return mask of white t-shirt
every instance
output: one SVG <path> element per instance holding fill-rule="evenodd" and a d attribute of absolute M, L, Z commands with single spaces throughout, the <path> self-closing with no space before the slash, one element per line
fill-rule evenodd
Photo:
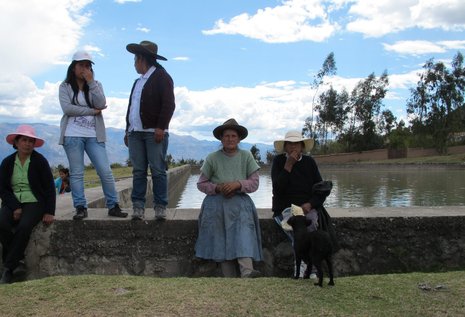
<path fill-rule="evenodd" d="M 64 136 L 75 137 L 96 137 L 96 129 L 95 116 L 78 116 L 76 117 L 70 116 L 67 125 Z M 77 100 L 78 106 L 89 107 L 86 102 L 84 92 L 80 90 L 77 96 Z"/>

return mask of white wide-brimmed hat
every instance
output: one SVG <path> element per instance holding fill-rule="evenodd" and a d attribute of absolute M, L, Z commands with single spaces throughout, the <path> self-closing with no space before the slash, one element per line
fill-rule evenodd
<path fill-rule="evenodd" d="M 287 142 L 302 142 L 304 143 L 304 147 L 303 152 L 310 152 L 314 145 L 314 140 L 310 138 L 303 138 L 300 132 L 298 131 L 288 131 L 285 135 L 284 139 L 274 141 L 274 147 L 277 153 L 283 153 L 284 151 L 284 143 Z"/>

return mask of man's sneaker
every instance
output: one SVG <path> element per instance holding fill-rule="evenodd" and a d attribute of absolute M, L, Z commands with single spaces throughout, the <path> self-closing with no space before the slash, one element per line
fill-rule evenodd
<path fill-rule="evenodd" d="M 144 218 L 144 214 L 145 212 L 144 208 L 137 208 L 137 207 L 133 209 L 132 220 L 143 220 Z"/>
<path fill-rule="evenodd" d="M 165 220 L 166 218 L 166 207 L 164 206 L 158 205 L 154 207 L 155 213 L 155 219 L 158 220 Z"/>
<path fill-rule="evenodd" d="M 88 215 L 87 208 L 86 208 L 82 206 L 77 206 L 76 209 L 76 213 L 73 217 L 73 220 L 81 220 L 87 217 Z"/>
<path fill-rule="evenodd" d="M 115 217 L 124 218 L 128 216 L 128 213 L 124 212 L 123 213 L 119 205 L 120 204 L 115 204 L 114 207 L 108 210 L 108 215 L 111 216 Z"/>

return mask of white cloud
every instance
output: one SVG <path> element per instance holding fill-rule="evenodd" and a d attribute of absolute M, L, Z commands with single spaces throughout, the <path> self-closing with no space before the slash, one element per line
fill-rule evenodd
<path fill-rule="evenodd" d="M 416 56 L 424 54 L 443 53 L 449 50 L 456 50 L 465 49 L 465 41 L 461 40 L 451 41 L 440 41 L 436 42 L 417 40 L 410 41 L 399 41 L 392 44 L 382 43 L 385 50 L 405 55 L 412 55 Z"/>
<path fill-rule="evenodd" d="M 253 16 L 247 13 L 243 13 L 232 18 L 227 22 L 221 19 L 215 22 L 213 29 L 203 31 L 204 35 L 227 34 L 239 34 L 251 38 L 260 40 L 269 43 L 288 43 L 302 41 L 310 41 L 321 42 L 332 36 L 339 28 L 338 24 L 330 22 L 327 13 L 328 8 L 324 6 L 325 2 L 318 0 L 290 0 L 284 2 L 280 5 L 273 8 L 268 7 L 264 9 L 259 9 Z"/>
<path fill-rule="evenodd" d="M 404 90 L 408 90 L 408 89 L 416 86 L 419 79 L 419 75 L 418 74 L 422 71 L 421 69 L 417 69 L 407 73 L 401 74 L 396 74 L 388 75 L 389 81 L 389 90 L 400 89 Z"/>
<path fill-rule="evenodd" d="M 441 41 L 437 43 L 440 45 L 441 45 L 447 49 L 454 50 L 458 50 L 465 49 L 465 40 L 459 40 L 455 41 Z"/>
<path fill-rule="evenodd" d="M 248 143 L 272 143 L 272 141 L 283 136 L 287 129 L 302 129 L 305 119 L 310 115 L 314 92 L 307 83 L 298 83 L 294 81 L 280 81 L 271 83 L 262 83 L 254 87 L 222 87 L 201 91 L 192 91 L 185 87 L 175 87 L 176 103 L 176 110 L 170 125 L 170 130 L 176 134 L 185 135 L 190 135 L 199 139 L 213 140 L 212 132 L 213 128 L 232 116 L 241 124 L 249 129 Z M 1 121 L 12 122 L 37 122 L 38 117 L 42 123 L 58 125 L 62 115 L 62 111 L 57 98 L 59 83 L 46 83 L 42 89 L 38 88 L 28 77 L 24 76 L 17 80 L 11 81 L 1 76 L 0 82 L 7 85 L 0 90 L 10 91 L 10 95 L 1 95 L 0 115 Z M 106 127 L 125 128 L 125 119 L 128 102 L 128 98 L 118 98 L 107 95 L 108 108 L 103 111 Z M 390 92 L 386 99 L 398 100 L 403 98 L 396 91 L 405 90 L 415 84 L 417 80 L 417 71 L 405 74 L 389 75 L 390 85 Z M 332 76 L 331 83 L 336 90 L 346 89 L 349 93 L 362 78 L 345 78 L 337 76 Z M 399 109 L 395 112 L 398 117 L 404 110 Z"/>
<path fill-rule="evenodd" d="M 191 59 L 188 57 L 178 56 L 180 57 L 175 57 L 171 60 L 184 61 L 188 61 Z"/>
<path fill-rule="evenodd" d="M 412 19 L 416 22 L 418 26 L 426 29 L 441 28 L 448 31 L 451 30 L 465 30 L 465 2 L 461 0 L 420 0 L 418 3 L 410 8 Z"/>
<path fill-rule="evenodd" d="M 114 0 L 114 2 L 119 4 L 134 3 L 142 2 L 142 0 Z"/>
<path fill-rule="evenodd" d="M 352 16 L 352 21 L 348 23 L 346 27 L 349 31 L 361 33 L 368 37 L 377 37 L 415 27 L 426 29 L 430 29 L 439 28 L 445 30 L 465 30 L 465 2 L 461 0 L 382 0 L 378 1 L 366 0 L 356 0 L 349 10 L 349 15 Z"/>
<path fill-rule="evenodd" d="M 145 27 L 137 27 L 136 30 L 144 33 L 149 33 L 150 31 L 150 29 Z"/>
<path fill-rule="evenodd" d="M 388 51 L 392 51 L 400 54 L 415 55 L 427 54 L 436 53 L 443 53 L 447 50 L 443 46 L 429 41 L 424 41 L 419 40 L 415 41 L 399 41 L 393 44 L 383 44 L 384 49 Z"/>
<path fill-rule="evenodd" d="M 58 84 L 45 83 L 43 89 L 38 88 L 30 77 L 54 65 L 59 63 L 74 52 L 82 35 L 82 28 L 89 22 L 89 15 L 82 11 L 92 0 L 24 0 L 22 1 L 2 1 L 0 5 L 0 19 L 2 23 L 0 30 L 0 36 L 3 48 L 0 52 L 0 68 L 3 72 L 0 76 L 0 116 L 4 121 L 35 122 L 39 119 L 44 122 L 56 124 L 61 116 L 61 109 L 56 98 Z"/>
<path fill-rule="evenodd" d="M 310 41 L 321 42 L 335 35 L 344 26 L 347 31 L 361 33 L 367 37 L 377 37 L 411 28 L 454 30 L 465 30 L 465 1 L 459 0 L 350 0 L 287 0 L 276 6 L 257 10 L 254 14 L 244 13 L 234 16 L 228 21 L 221 19 L 217 21 L 212 29 L 202 31 L 206 35 L 226 34 L 233 35 L 240 35 L 270 43 L 288 43 L 302 41 Z"/>
<path fill-rule="evenodd" d="M 71 54 L 78 44 L 82 34 L 82 28 L 89 22 L 89 14 L 82 11 L 92 0 L 64 0 L 60 1 L 48 0 L 23 0 L 21 1 L 2 1 L 0 5 L 0 20 L 2 24 L 0 31 L 0 37 L 2 41 L 2 49 L 0 53 L 0 67 L 3 73 L 13 71 L 30 76 L 38 73 L 56 62 Z"/>
<path fill-rule="evenodd" d="M 51 124 L 57 124 L 62 115 L 62 111 L 57 98 L 59 83 L 53 84 L 45 82 L 43 89 L 39 89 L 29 77 L 17 73 L 12 75 L 6 75 L 4 74 L 0 76 L 0 97 L 1 101 L 0 112 L 0 117 L 7 122 L 35 122 L 39 121 Z"/>

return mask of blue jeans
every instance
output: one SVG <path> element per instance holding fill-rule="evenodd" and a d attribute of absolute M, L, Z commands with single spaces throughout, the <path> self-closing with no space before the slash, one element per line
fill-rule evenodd
<path fill-rule="evenodd" d="M 97 142 L 96 137 L 65 137 L 63 146 L 67 156 L 69 163 L 71 192 L 73 200 L 74 207 L 81 206 L 87 208 L 87 203 L 84 190 L 84 152 L 87 154 L 97 173 L 100 178 L 104 195 L 105 195 L 107 208 L 113 208 L 118 201 L 118 196 L 113 175 L 110 166 L 104 142 Z"/>
<path fill-rule="evenodd" d="M 147 170 L 150 168 L 152 180 L 153 194 L 153 206 L 162 206 L 166 207 L 168 203 L 167 176 L 166 169 L 167 171 L 166 157 L 168 145 L 169 134 L 165 132 L 163 141 L 156 144 L 153 132 L 141 132 L 133 131 L 128 133 L 128 139 L 129 157 L 133 167 L 133 185 L 131 197 L 133 208 L 145 208 L 147 185 Z"/>

